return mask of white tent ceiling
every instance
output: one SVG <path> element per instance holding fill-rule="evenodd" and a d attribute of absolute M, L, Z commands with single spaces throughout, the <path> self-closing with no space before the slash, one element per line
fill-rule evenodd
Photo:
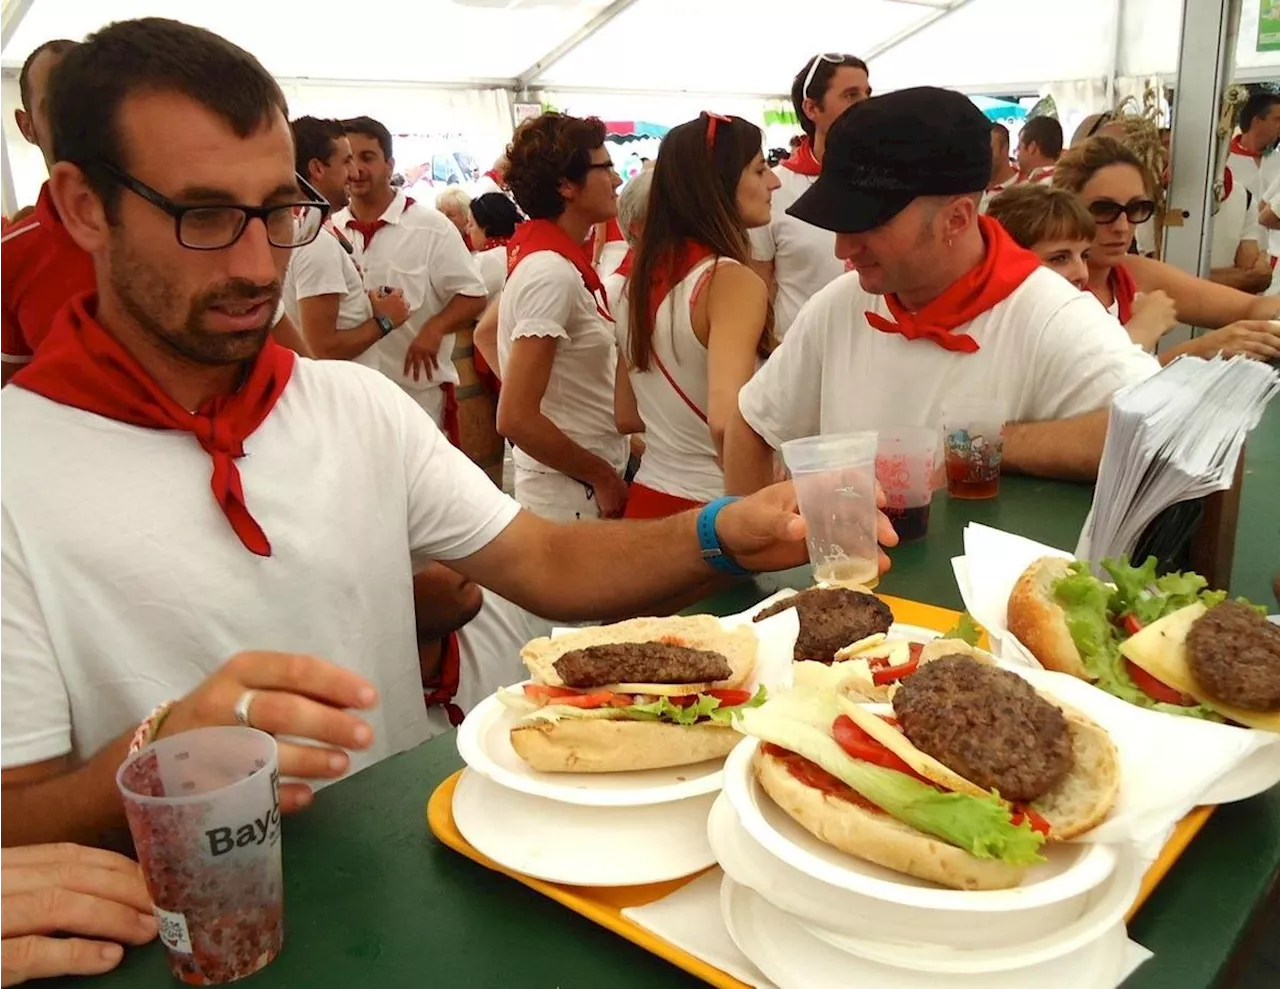
<path fill-rule="evenodd" d="M 1174 0 L 830 0 L 801 0 L 801 16 L 779 16 L 786 8 L 776 0 L 415 0 L 406 3 L 332 6 L 304 0 L 4 0 L 5 15 L 27 8 L 2 53 L 3 65 L 11 72 L 38 43 L 53 37 L 79 38 L 112 20 L 149 15 L 168 16 L 210 28 L 254 52 L 273 73 L 285 79 L 362 80 L 472 87 L 530 85 L 560 91 L 614 90 L 768 95 L 785 93 L 793 74 L 816 49 L 851 52 L 868 57 L 878 91 L 925 83 L 991 92 L 1034 91 L 1047 82 L 1175 73 L 1181 4 Z M 1280 77 L 1280 54 L 1254 52 L 1259 4 L 1245 0 L 1237 56 L 1240 79 Z"/>

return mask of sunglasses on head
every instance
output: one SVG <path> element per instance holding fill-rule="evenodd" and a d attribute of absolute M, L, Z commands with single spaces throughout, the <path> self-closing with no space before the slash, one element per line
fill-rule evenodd
<path fill-rule="evenodd" d="M 819 65 L 824 62 L 836 65 L 843 64 L 846 60 L 846 55 L 839 53 L 822 53 L 813 57 L 812 62 L 804 82 L 801 92 L 802 97 L 809 96 L 809 89 L 812 84 Z"/>
<path fill-rule="evenodd" d="M 706 147 L 709 152 L 714 152 L 717 129 L 719 123 L 732 124 L 732 118 L 728 116 L 708 111 L 703 111 L 703 116 L 707 117 L 706 134 Z"/>
<path fill-rule="evenodd" d="M 1155 210 L 1155 202 L 1149 199 L 1135 199 L 1123 205 L 1112 200 L 1102 199 L 1088 204 L 1087 208 L 1096 223 L 1104 225 L 1116 222 L 1121 215 L 1125 215 L 1131 224 L 1138 225 L 1150 219 Z"/>

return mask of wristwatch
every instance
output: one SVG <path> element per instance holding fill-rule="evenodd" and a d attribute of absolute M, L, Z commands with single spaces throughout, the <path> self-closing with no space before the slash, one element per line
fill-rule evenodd
<path fill-rule="evenodd" d="M 383 337 L 389 334 L 395 327 L 390 317 L 384 314 L 375 314 L 374 319 L 380 330 Z"/>
<path fill-rule="evenodd" d="M 696 526 L 702 557 L 711 567 L 719 572 L 733 576 L 748 576 L 751 572 L 737 563 L 724 553 L 714 526 L 719 513 L 723 508 L 739 499 L 735 497 L 723 497 L 705 505 L 699 513 Z"/>

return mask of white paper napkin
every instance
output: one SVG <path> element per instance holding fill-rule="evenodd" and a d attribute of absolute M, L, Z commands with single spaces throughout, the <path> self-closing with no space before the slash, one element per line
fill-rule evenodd
<path fill-rule="evenodd" d="M 776 989 L 773 983 L 760 973 L 731 940 L 721 916 L 720 894 L 723 872 L 715 868 L 668 896 L 645 906 L 622 909 L 622 915 L 680 948 L 755 989 Z"/>
<path fill-rule="evenodd" d="M 1262 746 L 1280 746 L 1280 736 L 1184 717 L 1179 717 L 1139 708 L 1068 674 L 1022 668 L 1014 669 L 1039 689 L 1092 718 L 1108 732 L 1118 751 L 1121 771 L 1120 791 L 1107 820 L 1077 840 L 1088 842 L 1109 843 L 1132 842 L 1146 849 L 1184 817 L 1219 779 Z M 1273 749 L 1280 759 L 1280 748 Z"/>
<path fill-rule="evenodd" d="M 991 635 L 993 644 L 999 641 L 1001 646 L 997 654 L 1003 656 L 1003 640 L 1007 634 L 1006 618 L 1008 599 L 1015 583 L 1028 566 L 1041 557 L 1050 556 L 1070 560 L 1074 558 L 1069 552 L 1042 544 L 1018 535 L 976 523 L 969 523 L 964 530 L 965 552 L 961 566 L 967 574 L 967 583 L 957 582 L 967 610 Z"/>

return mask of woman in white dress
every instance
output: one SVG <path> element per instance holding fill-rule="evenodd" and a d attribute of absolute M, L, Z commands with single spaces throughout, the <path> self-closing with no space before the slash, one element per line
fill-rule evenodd
<path fill-rule="evenodd" d="M 723 495 L 722 450 L 724 431 L 741 389 L 771 347 L 771 314 L 766 283 L 751 269 L 748 230 L 770 223 L 772 193 L 781 184 L 762 156 L 762 132 L 747 120 L 706 113 L 673 129 L 663 141 L 652 180 L 643 225 L 625 291 L 617 303 L 618 334 L 645 429 L 645 454 L 632 488 L 626 516 L 637 518 L 663 517 Z"/>

